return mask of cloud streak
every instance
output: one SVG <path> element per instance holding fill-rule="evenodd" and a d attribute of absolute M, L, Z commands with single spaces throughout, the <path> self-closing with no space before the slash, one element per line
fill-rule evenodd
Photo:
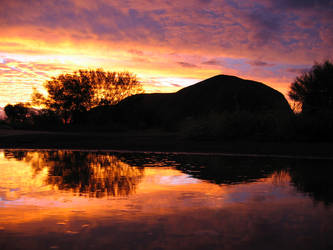
<path fill-rule="evenodd" d="M 33 62 L 25 62 L 9 58 L 1 58 L 0 63 L 0 106 L 3 106 L 9 103 L 28 102 L 32 93 L 33 88 L 41 89 L 41 83 L 49 79 L 57 73 L 68 72 L 70 71 L 70 68 L 66 66 L 62 66 L 58 64 L 51 64 L 49 63 L 45 64 Z"/>
<path fill-rule="evenodd" d="M 177 62 L 181 67 L 188 68 L 198 68 L 198 66 L 194 64 L 186 62 Z"/>

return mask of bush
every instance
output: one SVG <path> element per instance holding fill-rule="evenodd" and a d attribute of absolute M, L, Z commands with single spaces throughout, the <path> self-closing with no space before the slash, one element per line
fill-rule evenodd
<path fill-rule="evenodd" d="M 6 114 L 8 124 L 14 128 L 18 129 L 22 129 L 29 128 L 32 126 L 31 115 L 32 115 L 31 111 L 27 106 L 27 105 L 23 103 L 19 103 L 14 105 L 9 104 L 5 106 L 4 110 Z"/>
<path fill-rule="evenodd" d="M 60 117 L 54 112 L 50 110 L 44 109 L 42 110 L 41 110 L 36 114 L 34 114 L 31 118 L 33 124 L 33 128 L 36 129 L 46 129 L 55 130 L 62 129 L 64 126 Z"/>
<path fill-rule="evenodd" d="M 304 114 L 306 113 L 311 115 L 318 112 L 319 114 L 323 110 L 328 110 L 333 111 L 333 63 L 328 60 L 320 64 L 316 62 L 309 72 L 304 72 L 301 76 L 297 77 L 290 87 L 289 96 L 297 105 L 302 113 Z"/>
<path fill-rule="evenodd" d="M 212 113 L 205 117 L 191 118 L 187 118 L 180 126 L 180 134 L 187 138 L 197 139 L 206 137 L 207 138 L 215 137 L 229 140 L 236 139 L 274 139 L 272 138 L 284 139 L 290 136 L 292 129 L 291 117 L 287 118 L 275 113 L 256 113 L 245 111 L 235 112 Z"/>
<path fill-rule="evenodd" d="M 333 111 L 324 110 L 323 111 L 314 113 L 315 114 L 310 115 L 306 113 L 301 113 L 296 115 L 295 120 L 295 125 L 296 135 L 298 140 L 307 141 L 328 141 L 333 139 Z"/>

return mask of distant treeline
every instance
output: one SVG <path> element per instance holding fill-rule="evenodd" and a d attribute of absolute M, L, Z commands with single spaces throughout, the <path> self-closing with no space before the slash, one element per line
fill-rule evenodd
<path fill-rule="evenodd" d="M 285 100 L 280 99 L 278 92 L 262 84 L 247 81 L 231 76 L 218 76 L 207 80 L 173 94 L 143 94 L 143 89 L 136 76 L 128 72 L 106 72 L 102 70 L 82 70 L 52 78 L 43 85 L 49 94 L 45 96 L 35 91 L 32 97 L 32 103 L 26 104 L 6 105 L 5 110 L 8 119 L 2 124 L 16 129 L 102 131 L 115 132 L 125 132 L 129 130 L 137 130 L 154 129 L 177 132 L 185 137 L 194 139 L 213 138 L 221 138 L 227 140 L 241 139 L 296 140 L 333 140 L 333 65 L 331 61 L 326 61 L 322 63 L 315 63 L 311 70 L 297 77 L 290 87 L 289 96 L 294 103 L 295 108 L 294 112 L 289 112 L 284 106 Z M 218 82 L 222 79 L 226 81 L 233 81 L 228 88 L 220 89 Z M 256 86 L 251 89 L 244 89 L 247 85 Z M 35 105 L 41 108 L 31 108 Z M 227 91 L 229 95 L 222 95 Z"/>

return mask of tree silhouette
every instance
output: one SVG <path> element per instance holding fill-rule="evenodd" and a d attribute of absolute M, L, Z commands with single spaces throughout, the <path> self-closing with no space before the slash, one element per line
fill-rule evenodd
<path fill-rule="evenodd" d="M 331 61 L 328 60 L 320 64 L 316 62 L 310 71 L 302 74 L 301 76 L 297 77 L 295 81 L 291 84 L 289 93 L 288 94 L 291 99 L 297 104 L 301 111 L 301 113 L 315 113 L 325 111 L 333 112 L 333 65 Z"/>
<path fill-rule="evenodd" d="M 9 104 L 5 106 L 4 110 L 7 116 L 9 121 L 12 123 L 21 123 L 25 121 L 29 112 L 29 110 L 23 103 L 19 103 L 14 105 Z"/>
<path fill-rule="evenodd" d="M 143 92 L 141 84 L 137 79 L 136 76 L 128 72 L 106 72 L 101 69 L 95 70 L 80 70 L 70 74 L 62 74 L 44 83 L 44 86 L 48 93 L 46 97 L 35 90 L 32 96 L 32 105 L 41 106 L 55 112 L 63 119 L 64 123 L 72 123 L 79 119 L 81 114 L 86 111 L 97 106 L 104 105 L 112 105 L 131 95 Z"/>

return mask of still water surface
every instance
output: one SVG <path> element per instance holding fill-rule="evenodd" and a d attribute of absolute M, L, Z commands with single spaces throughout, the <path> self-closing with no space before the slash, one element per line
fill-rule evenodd
<path fill-rule="evenodd" d="M 333 249 L 333 205 L 332 161 L 324 160 L 267 159 L 193 155 L 151 154 L 74 151 L 31 151 L 5 150 L 0 152 L 0 249 L 255 249 Z"/>

